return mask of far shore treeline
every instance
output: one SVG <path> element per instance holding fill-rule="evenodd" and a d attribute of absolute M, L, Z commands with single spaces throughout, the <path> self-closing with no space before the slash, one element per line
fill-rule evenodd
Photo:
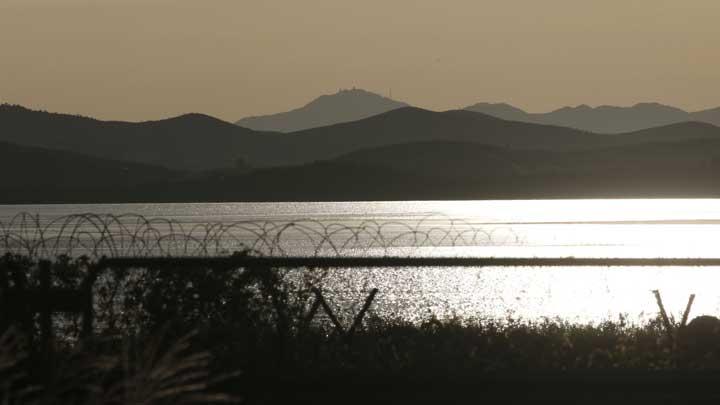
<path fill-rule="evenodd" d="M 0 203 L 30 203 L 248 201 L 482 199 L 654 197 L 720 197 L 720 128 L 711 123 L 718 119 L 712 110 L 694 113 L 647 103 L 629 107 L 580 107 L 524 116 L 507 105 L 482 103 L 462 110 L 435 112 L 409 106 L 360 90 L 350 90 L 319 98 L 301 109 L 266 117 L 252 117 L 238 122 L 284 128 L 315 124 L 331 124 L 292 132 L 258 131 L 196 113 L 141 123 L 101 121 L 86 117 L 44 112 L 8 104 L 0 106 Z M 612 122 L 639 129 L 629 132 L 596 133 L 577 128 L 591 126 L 603 117 L 621 117 Z M 561 119 L 569 126 L 547 125 Z"/>

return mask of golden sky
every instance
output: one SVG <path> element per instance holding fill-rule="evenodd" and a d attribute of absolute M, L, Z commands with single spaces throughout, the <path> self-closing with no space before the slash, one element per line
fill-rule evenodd
<path fill-rule="evenodd" d="M 652 100 L 692 110 L 720 106 L 720 1 L 716 0 L 277 0 L 0 0 L 0 100 L 53 111 L 83 114 L 105 119 L 146 120 L 197 111 L 234 121 L 244 116 L 277 112 L 300 106 L 318 95 L 354 86 L 385 94 L 392 90 L 394 98 L 422 107 L 439 110 L 456 108 L 482 101 L 507 102 L 535 112 L 584 103 L 626 105 Z"/>

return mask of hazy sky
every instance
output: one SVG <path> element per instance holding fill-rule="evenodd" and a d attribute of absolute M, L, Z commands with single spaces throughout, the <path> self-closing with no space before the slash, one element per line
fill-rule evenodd
<path fill-rule="evenodd" d="M 720 1 L 716 0 L 175 0 L 0 0 L 0 100 L 55 111 L 75 113 L 106 119 L 143 120 L 199 111 L 232 121 L 247 115 L 277 112 L 302 105 L 318 95 L 354 86 L 386 94 L 392 89 L 394 98 L 422 107 L 439 110 L 455 108 L 481 101 L 504 101 L 537 112 L 580 103 L 629 105 L 641 101 L 656 101 L 693 109 L 720 106 Z"/>

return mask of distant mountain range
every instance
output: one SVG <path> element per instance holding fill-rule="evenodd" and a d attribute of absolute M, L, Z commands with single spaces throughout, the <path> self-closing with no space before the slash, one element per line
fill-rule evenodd
<path fill-rule="evenodd" d="M 357 151 L 339 158 L 334 161 L 399 172 L 421 177 L 444 179 L 482 179 L 533 178 L 542 183 L 553 177 L 589 177 L 610 179 L 614 177 L 627 178 L 641 177 L 645 179 L 655 178 L 661 182 L 664 178 L 685 177 L 689 182 L 693 176 L 713 177 L 720 173 L 720 138 L 714 139 L 696 139 L 674 142 L 652 142 L 579 151 L 518 150 L 464 142 L 427 142 L 388 146 Z M 586 187 L 592 188 L 594 182 L 590 181 Z"/>
<path fill-rule="evenodd" d="M 435 112 L 412 107 L 404 107 L 357 121 L 310 129 L 287 134 L 253 131 L 202 114 L 190 114 L 163 120 L 137 123 L 101 121 L 83 117 L 28 110 L 21 106 L 0 106 L 0 141 L 28 146 L 70 151 L 100 158 L 148 164 L 183 171 L 203 171 L 237 166 L 267 167 L 302 164 L 318 160 L 329 160 L 360 149 L 407 143 L 434 141 L 470 142 L 510 148 L 560 151 L 589 149 L 647 142 L 670 141 L 704 138 L 720 138 L 720 127 L 701 123 L 682 123 L 618 135 L 600 135 L 563 127 L 504 120 L 480 113 L 462 110 Z"/>
<path fill-rule="evenodd" d="M 256 141 L 263 144 L 267 142 L 266 134 L 250 130 L 201 114 L 189 114 L 162 120 L 137 123 L 110 121 L 101 121 L 86 117 L 30 110 L 19 106 L 0 105 L 0 141 L 23 145 L 76 152 L 101 158 L 135 162 L 167 167 L 172 169 L 194 171 L 230 167 L 247 152 L 246 148 L 255 145 Z"/>
<path fill-rule="evenodd" d="M 0 184 L 4 187 L 21 188 L 25 187 L 82 188 L 102 184 L 108 187 L 127 187 L 139 184 L 170 180 L 178 176 L 177 172 L 158 166 L 96 158 L 72 152 L 22 146 L 0 142 Z"/>
<path fill-rule="evenodd" d="M 565 127 L 496 118 L 488 114 L 464 110 L 436 112 L 405 106 L 363 119 L 289 133 L 255 131 L 200 114 L 189 114 L 162 120 L 136 123 L 100 121 L 91 118 L 29 110 L 19 106 L 1 105 L 0 110 L 0 203 L 58 202 L 223 201 L 503 198 L 646 196 L 720 196 L 720 127 L 700 122 L 682 122 L 620 134 L 599 134 Z M 495 110 L 512 110 L 495 105 Z"/>
<path fill-rule="evenodd" d="M 689 112 L 678 108 L 657 103 L 639 103 L 631 107 L 608 106 L 591 107 L 586 105 L 571 107 L 565 107 L 546 113 L 530 113 L 505 103 L 479 103 L 463 108 L 469 111 L 478 112 L 506 120 L 566 127 L 602 134 L 618 134 L 689 121 L 698 121 L 720 126 L 720 107 L 696 112 Z M 342 90 L 335 94 L 321 96 L 302 107 L 288 112 L 241 119 L 235 123 L 239 126 L 255 130 L 287 133 L 359 120 L 408 106 L 404 103 L 390 99 L 374 93 L 359 89 Z"/>
<path fill-rule="evenodd" d="M 507 120 L 563 126 L 598 133 L 614 134 L 634 131 L 684 122 L 695 121 L 709 123 L 720 127 L 720 108 L 711 109 L 695 112 L 688 112 L 681 109 L 656 103 L 641 103 L 630 107 L 600 106 L 595 108 L 584 105 L 573 107 L 566 107 L 546 113 L 529 113 L 510 105 L 503 103 L 479 103 L 465 108 L 466 110 L 483 113 Z"/>
<path fill-rule="evenodd" d="M 374 93 L 359 89 L 341 90 L 336 94 L 320 96 L 303 107 L 290 111 L 271 115 L 259 116 L 244 118 L 236 122 L 237 125 L 247 128 L 260 131 L 293 132 L 313 128 L 358 120 L 396 109 L 409 106 L 407 104 L 390 99 Z"/>
<path fill-rule="evenodd" d="M 163 167 L 91 157 L 73 152 L 23 146 L 0 142 L 0 203 L 17 203 L 40 202 L 48 203 L 61 202 L 127 202 L 139 197 L 139 192 L 144 186 L 161 184 L 165 187 L 185 178 L 183 174 Z"/>
<path fill-rule="evenodd" d="M 646 197 L 720 197 L 720 139 L 696 139 L 677 142 L 657 142 L 581 151 L 556 152 L 543 150 L 516 150 L 473 143 L 436 141 L 387 146 L 362 150 L 328 161 L 320 161 L 297 166 L 263 169 L 235 176 L 217 176 L 180 187 L 168 187 L 172 196 L 170 200 L 188 201 L 199 195 L 210 201 L 326 201 L 434 199 L 480 199 Z"/>
<path fill-rule="evenodd" d="M 461 110 L 435 112 L 412 107 L 405 107 L 358 121 L 296 132 L 282 139 L 285 150 L 293 150 L 292 154 L 286 155 L 283 161 L 287 164 L 298 164 L 311 161 L 329 159 L 361 149 L 398 144 L 433 141 L 466 142 L 517 149 L 560 151 L 580 150 L 649 142 L 670 141 L 704 138 L 720 139 L 720 128 L 709 124 L 689 122 L 617 135 L 601 135 L 563 127 L 502 120 L 485 114 Z"/>
<path fill-rule="evenodd" d="M 357 200 L 571 198 L 650 197 L 720 197 L 720 191 L 720 144 L 720 140 L 702 139 L 679 142 L 662 142 L 584 151 L 563 152 L 519 150 L 461 142 L 426 142 L 387 146 L 362 150 L 335 159 L 294 166 L 259 169 L 243 173 L 210 172 L 199 176 L 122 188 L 97 187 L 94 192 L 79 190 L 22 190 L 0 194 L 0 202 L 119 202 L 276 201 L 348 201 Z"/>

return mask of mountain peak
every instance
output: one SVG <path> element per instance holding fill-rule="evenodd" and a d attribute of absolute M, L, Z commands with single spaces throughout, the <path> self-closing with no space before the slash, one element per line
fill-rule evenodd
<path fill-rule="evenodd" d="M 595 107 L 584 104 L 573 106 L 567 106 L 545 113 L 529 113 L 503 103 L 492 104 L 488 103 L 478 103 L 465 109 L 472 111 L 480 112 L 503 119 L 508 120 L 568 127 L 591 132 L 608 134 L 630 132 L 694 120 L 720 125 L 720 109 L 700 111 L 691 113 L 679 108 L 655 102 L 641 102 L 630 106 L 622 106 L 602 105 Z"/>
<path fill-rule="evenodd" d="M 340 89 L 337 93 L 326 95 L 322 95 L 305 105 L 303 108 L 323 107 L 325 105 L 331 105 L 341 103 L 348 104 L 367 103 L 390 104 L 396 104 L 399 106 L 406 106 L 406 104 L 397 102 L 379 94 L 356 88 L 350 89 Z"/>
<path fill-rule="evenodd" d="M 655 102 L 641 102 L 637 103 L 630 108 L 634 109 L 651 111 L 666 112 L 673 113 L 688 114 L 685 110 L 680 109 L 676 107 L 671 106 Z"/>
<path fill-rule="evenodd" d="M 216 127 L 231 126 L 238 128 L 232 124 L 206 114 L 198 113 L 193 112 L 158 120 L 149 121 L 138 123 L 139 124 L 169 125 L 195 127 L 212 126 Z"/>
<path fill-rule="evenodd" d="M 586 104 L 579 104 L 581 105 L 573 106 L 565 106 L 557 109 L 549 113 L 549 114 L 558 113 L 568 113 L 587 112 L 595 110 L 596 109 Z"/>
<path fill-rule="evenodd" d="M 407 104 L 393 100 L 378 94 L 357 88 L 341 89 L 333 94 L 323 95 L 316 98 L 302 107 L 287 112 L 264 116 L 258 116 L 245 118 L 238 121 L 237 125 L 256 130 L 291 132 L 317 127 L 358 120 L 399 108 L 408 106 Z"/>
<path fill-rule="evenodd" d="M 470 111 L 484 114 L 510 121 L 522 121 L 527 122 L 531 121 L 530 114 L 529 114 L 523 110 L 506 103 L 493 103 L 481 102 L 465 108 L 463 109 Z"/>
<path fill-rule="evenodd" d="M 481 109 L 492 109 L 512 111 L 526 113 L 523 110 L 504 102 L 496 103 L 484 102 L 480 102 L 465 108 L 466 110 Z"/>
<path fill-rule="evenodd" d="M 225 122 L 217 118 L 201 113 L 186 113 L 180 115 L 162 120 L 158 121 L 174 121 L 195 122 Z"/>
<path fill-rule="evenodd" d="M 706 122 L 712 124 L 716 126 L 720 126 L 720 107 L 715 108 L 694 112 L 690 114 L 692 119 L 696 121 Z"/>

